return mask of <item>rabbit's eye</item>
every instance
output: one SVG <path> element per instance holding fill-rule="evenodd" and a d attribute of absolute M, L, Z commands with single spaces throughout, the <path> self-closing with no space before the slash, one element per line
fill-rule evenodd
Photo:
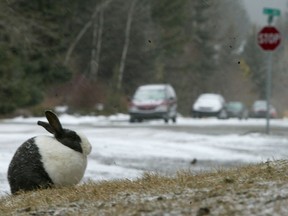
<path fill-rule="evenodd" d="M 72 149 L 81 153 L 83 152 L 81 145 L 81 140 L 79 136 L 73 131 L 69 131 L 67 130 L 66 132 L 61 135 L 56 136 L 56 139 L 64 145 Z"/>

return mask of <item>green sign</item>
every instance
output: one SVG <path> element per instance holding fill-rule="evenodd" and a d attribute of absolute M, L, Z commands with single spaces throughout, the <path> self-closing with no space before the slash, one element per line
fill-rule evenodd
<path fill-rule="evenodd" d="M 263 11 L 263 13 L 271 16 L 280 16 L 280 10 L 278 9 L 268 8 L 264 8 Z"/>

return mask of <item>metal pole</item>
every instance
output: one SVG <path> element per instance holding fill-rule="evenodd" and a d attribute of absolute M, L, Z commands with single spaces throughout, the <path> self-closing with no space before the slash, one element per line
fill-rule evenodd
<path fill-rule="evenodd" d="M 272 61 L 272 51 L 268 52 L 268 63 L 267 67 L 266 84 L 266 99 L 267 103 L 266 114 L 266 134 L 269 134 L 270 132 L 270 106 L 271 88 L 271 79 Z M 269 15 L 268 18 L 268 26 L 272 26 L 271 25 L 273 21 L 274 16 L 273 15 Z"/>
<path fill-rule="evenodd" d="M 270 132 L 270 106 L 271 88 L 271 80 L 272 62 L 272 52 L 268 52 L 268 65 L 267 69 L 266 84 L 266 96 L 267 104 L 266 121 L 266 133 L 269 134 Z"/>

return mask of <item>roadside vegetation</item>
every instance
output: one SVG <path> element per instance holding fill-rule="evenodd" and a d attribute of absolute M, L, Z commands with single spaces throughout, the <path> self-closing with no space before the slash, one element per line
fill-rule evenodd
<path fill-rule="evenodd" d="M 287 207 L 288 191 L 288 161 L 268 161 L 264 163 L 222 170 L 215 170 L 214 172 L 193 174 L 193 172 L 180 171 L 176 176 L 170 177 L 146 173 L 143 177 L 133 181 L 129 179 L 109 181 L 89 182 L 73 187 L 54 189 L 42 190 L 20 194 L 15 196 L 7 195 L 0 198 L 0 215 L 165 215 L 228 215 L 287 215 L 288 211 Z"/>
<path fill-rule="evenodd" d="M 235 1 L 223 0 L 216 1 L 162 0 L 157 1 L 151 0 L 144 1 L 134 0 L 80 0 L 47 1 L 39 0 L 11 0 L 0 2 L 0 115 L 32 114 L 38 115 L 43 113 L 43 109 L 52 108 L 58 105 L 67 105 L 70 112 L 111 114 L 117 112 L 126 112 L 127 99 L 138 85 L 150 83 L 169 83 L 175 87 L 178 96 L 179 112 L 184 115 L 190 114 L 192 104 L 200 93 L 207 92 L 221 93 L 227 100 L 241 100 L 249 106 L 254 100 L 262 97 L 265 90 L 265 56 L 261 51 L 255 41 L 259 27 L 251 24 L 240 0 Z M 275 56 L 277 60 L 273 65 L 273 83 L 278 83 L 273 88 L 272 103 L 277 107 L 288 107 L 283 90 L 288 81 L 286 70 L 287 66 L 287 56 L 286 41 L 284 37 L 282 43 Z M 287 19 L 283 15 L 274 22 L 285 36 Z"/>

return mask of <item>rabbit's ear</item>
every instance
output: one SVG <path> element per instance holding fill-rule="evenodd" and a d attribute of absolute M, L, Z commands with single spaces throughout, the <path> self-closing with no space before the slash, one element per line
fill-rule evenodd
<path fill-rule="evenodd" d="M 43 127 L 49 132 L 53 134 L 55 134 L 55 130 L 50 126 L 51 125 L 47 123 L 42 121 L 38 121 L 37 124 Z"/>
<path fill-rule="evenodd" d="M 46 129 L 50 132 L 51 127 L 54 132 L 54 134 L 60 134 L 64 131 L 63 130 L 62 126 L 57 116 L 51 111 L 45 111 L 45 114 L 48 121 L 50 125 L 49 131 L 48 129 Z"/>

